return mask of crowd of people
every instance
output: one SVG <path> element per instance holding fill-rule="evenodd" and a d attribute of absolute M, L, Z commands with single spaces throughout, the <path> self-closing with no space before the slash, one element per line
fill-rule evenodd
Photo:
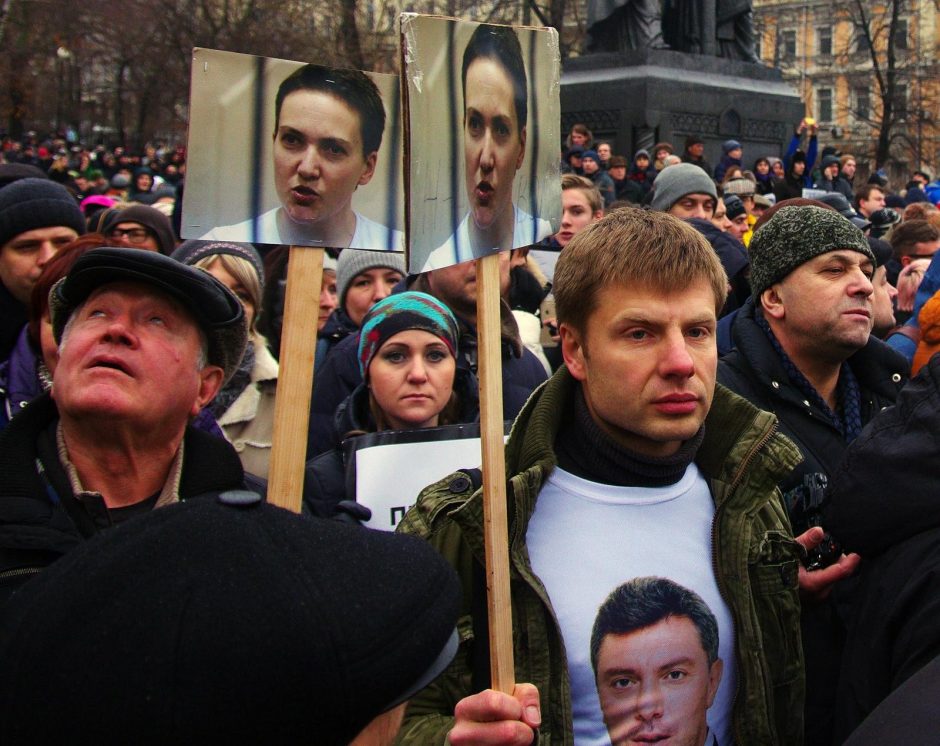
<path fill-rule="evenodd" d="M 222 240 L 180 240 L 186 153 L 179 147 L 88 149 L 56 139 L 3 140 L 0 168 L 0 706 L 0 738 L 46 740 L 124 723 L 165 741 L 197 734 L 294 738 L 315 733 L 323 743 L 588 744 L 676 741 L 687 745 L 892 743 L 872 733 L 898 719 L 934 725 L 907 683 L 940 654 L 935 623 L 940 514 L 934 495 L 940 372 L 940 184 L 921 170 L 895 191 L 880 172 L 857 184 L 857 158 L 819 145 L 813 123 L 798 123 L 782 158 L 744 152 L 741 142 L 725 141 L 714 169 L 705 159 L 703 138 L 687 137 L 680 153 L 667 141 L 624 158 L 579 123 L 567 135 L 563 160 L 561 221 L 557 233 L 537 244 L 499 253 L 503 412 L 513 424 L 506 448 L 515 692 L 490 690 L 480 472 L 464 469 L 403 500 L 413 504 L 393 537 L 363 528 L 370 511 L 356 500 L 347 446 L 367 433 L 424 431 L 479 421 L 476 263 L 469 261 L 409 276 L 400 252 L 327 249 L 321 291 L 302 516 L 263 505 L 271 454 L 289 248 Z M 165 717 L 168 697 L 182 714 Z M 309 707 L 309 692 L 330 705 Z"/>

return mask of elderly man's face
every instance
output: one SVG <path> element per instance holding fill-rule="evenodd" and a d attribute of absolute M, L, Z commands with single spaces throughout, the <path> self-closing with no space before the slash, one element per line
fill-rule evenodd
<path fill-rule="evenodd" d="M 467 69 L 465 92 L 464 143 L 466 189 L 472 218 L 478 228 L 485 230 L 493 226 L 508 210 L 512 210 L 512 190 L 515 173 L 522 164 L 525 150 L 525 130 L 520 130 L 515 110 L 512 80 L 502 64 L 490 58 L 476 58 Z"/>
<path fill-rule="evenodd" d="M 598 155 L 603 162 L 607 162 L 612 154 L 610 145 L 606 143 L 601 143 L 597 148 Z"/>
<path fill-rule="evenodd" d="M 298 90 L 285 97 L 282 103 L 277 131 L 274 138 L 274 171 L 276 192 L 289 217 L 295 222 L 316 224 L 325 227 L 333 219 L 340 220 L 350 214 L 352 195 L 358 186 L 367 184 L 373 176 L 377 160 L 377 153 L 363 154 L 360 117 L 357 112 L 337 97 L 321 91 Z"/>
<path fill-rule="evenodd" d="M 222 369 L 212 365 L 201 366 L 201 337 L 195 321 L 179 303 L 145 283 L 119 282 L 106 285 L 93 292 L 85 303 L 74 313 L 59 350 L 59 361 L 54 374 L 53 396 L 62 415 L 73 419 L 100 417 L 116 422 L 131 422 L 142 428 L 181 427 L 214 397 L 221 385 Z"/>

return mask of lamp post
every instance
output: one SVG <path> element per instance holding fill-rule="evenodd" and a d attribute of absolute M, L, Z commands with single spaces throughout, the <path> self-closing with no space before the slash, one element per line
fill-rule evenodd
<path fill-rule="evenodd" d="M 65 68 L 69 63 L 72 55 L 68 48 L 64 46 L 59 46 L 56 51 L 57 84 L 56 101 L 56 118 L 55 127 L 57 135 L 61 131 L 62 127 L 63 105 L 65 82 Z"/>

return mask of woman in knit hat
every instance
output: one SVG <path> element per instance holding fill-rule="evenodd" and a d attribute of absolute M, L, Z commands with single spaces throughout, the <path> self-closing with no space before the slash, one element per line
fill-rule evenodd
<path fill-rule="evenodd" d="M 435 297 L 419 292 L 404 292 L 385 298 L 374 305 L 364 317 L 359 335 L 358 359 L 363 381 L 339 407 L 334 420 L 335 448 L 308 463 L 304 502 L 309 510 L 324 517 L 333 517 L 341 500 L 355 500 L 355 495 L 346 495 L 343 440 L 363 434 L 387 430 L 414 430 L 476 420 L 478 412 L 477 383 L 470 372 L 457 366 L 458 325 L 452 312 Z"/>
<path fill-rule="evenodd" d="M 323 326 L 319 329 L 315 363 L 318 370 L 327 356 L 338 343 L 358 330 L 365 315 L 375 303 L 390 295 L 393 289 L 405 276 L 404 255 L 400 253 L 382 252 L 354 249 L 343 249 L 336 263 L 336 292 L 337 306 Z"/>
<path fill-rule="evenodd" d="M 278 364 L 268 349 L 267 342 L 257 326 L 264 285 L 264 272 L 261 257 L 250 244 L 190 240 L 183 243 L 173 254 L 173 258 L 185 264 L 203 269 L 227 286 L 242 302 L 249 324 L 249 341 L 238 369 L 207 407 L 216 418 L 226 437 L 236 448 L 245 471 L 263 478 L 267 478 L 273 434 L 275 394 L 278 375 Z"/>

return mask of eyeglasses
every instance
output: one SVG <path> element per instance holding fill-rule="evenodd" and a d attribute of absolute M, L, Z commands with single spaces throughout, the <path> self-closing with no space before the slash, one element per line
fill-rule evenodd
<path fill-rule="evenodd" d="M 152 234 L 146 228 L 138 228 L 124 229 L 116 228 L 111 230 L 108 236 L 110 239 L 119 240 L 126 237 L 129 242 L 133 244 L 143 244 Z"/>

